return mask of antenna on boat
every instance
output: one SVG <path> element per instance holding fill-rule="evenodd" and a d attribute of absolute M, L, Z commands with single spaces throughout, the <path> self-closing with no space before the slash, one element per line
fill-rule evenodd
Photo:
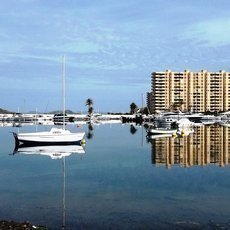
<path fill-rule="evenodd" d="M 63 100 L 63 129 L 65 129 L 65 55 L 63 55 L 62 58 L 62 93 L 63 95 L 62 94 Z"/>

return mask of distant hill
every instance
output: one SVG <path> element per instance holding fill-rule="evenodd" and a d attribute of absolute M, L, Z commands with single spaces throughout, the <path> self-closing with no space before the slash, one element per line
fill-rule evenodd
<path fill-rule="evenodd" d="M 48 113 L 50 114 L 54 114 L 63 113 L 63 111 L 57 110 L 56 111 L 52 111 Z M 66 114 L 74 114 L 76 113 L 71 110 L 66 110 Z"/>
<path fill-rule="evenodd" d="M 16 113 L 14 112 L 13 112 L 0 108 L 0 114 L 5 114 Z M 57 110 L 48 112 L 46 113 L 50 114 L 55 114 L 64 112 L 60 110 Z M 24 112 L 30 114 L 42 113 L 44 112 L 34 111 L 30 111 L 28 112 Z M 66 113 L 69 114 L 75 114 L 77 113 L 71 110 L 66 110 Z"/>
<path fill-rule="evenodd" d="M 52 114 L 60 113 L 64 112 L 60 110 L 55 110 L 53 111 L 47 112 L 45 113 Z M 30 111 L 27 113 L 34 114 L 39 113 L 43 113 L 45 112 L 36 111 L 32 111 L 34 110 Z M 71 110 L 66 110 L 66 113 L 69 114 L 74 114 L 76 113 Z"/>
<path fill-rule="evenodd" d="M 0 108 L 0 114 L 6 114 L 15 113 L 1 108 Z"/>

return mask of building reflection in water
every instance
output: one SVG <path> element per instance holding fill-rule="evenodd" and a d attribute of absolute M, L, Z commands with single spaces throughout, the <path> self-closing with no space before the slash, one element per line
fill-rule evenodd
<path fill-rule="evenodd" d="M 217 125 L 200 126 L 194 127 L 194 132 L 187 136 L 174 138 L 172 137 L 165 138 L 161 138 L 150 140 L 152 147 L 152 163 L 156 165 L 164 165 L 168 168 L 174 165 L 179 165 L 185 167 L 189 167 L 197 165 L 202 166 L 206 166 L 212 164 L 217 165 L 221 167 L 229 165 L 230 160 L 230 156 L 228 152 L 230 148 L 230 127 L 221 126 Z"/>

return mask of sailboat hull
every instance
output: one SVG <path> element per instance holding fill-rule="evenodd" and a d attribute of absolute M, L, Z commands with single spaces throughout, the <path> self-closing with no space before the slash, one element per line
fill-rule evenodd
<path fill-rule="evenodd" d="M 85 133 L 83 132 L 71 133 L 70 131 L 61 129 L 53 128 L 48 132 L 44 132 L 26 133 L 19 133 L 21 134 L 13 133 L 13 134 L 17 144 L 24 144 L 32 146 L 33 145 L 48 145 L 52 144 L 57 145 L 62 145 L 79 144 L 83 140 Z"/>

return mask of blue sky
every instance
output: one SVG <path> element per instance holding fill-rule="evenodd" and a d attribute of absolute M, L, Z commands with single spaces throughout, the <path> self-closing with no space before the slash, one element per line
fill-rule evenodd
<path fill-rule="evenodd" d="M 23 112 L 34 110 L 45 112 L 62 108 L 61 99 L 61 60 L 63 53 L 66 57 L 66 107 L 74 111 L 86 110 L 85 102 L 87 98 L 93 98 L 95 111 L 103 112 L 127 112 L 132 101 L 140 107 L 142 103 L 142 93 L 145 99 L 146 92 L 151 90 L 151 72 L 169 69 L 176 71 L 182 71 L 186 69 L 197 71 L 204 69 L 211 71 L 217 71 L 221 69 L 229 71 L 230 59 L 229 55 L 230 45 L 230 0 L 224 0 L 87 0 L 2 0 L 0 6 L 0 80 L 0 107 L 15 111 L 19 110 Z"/>

